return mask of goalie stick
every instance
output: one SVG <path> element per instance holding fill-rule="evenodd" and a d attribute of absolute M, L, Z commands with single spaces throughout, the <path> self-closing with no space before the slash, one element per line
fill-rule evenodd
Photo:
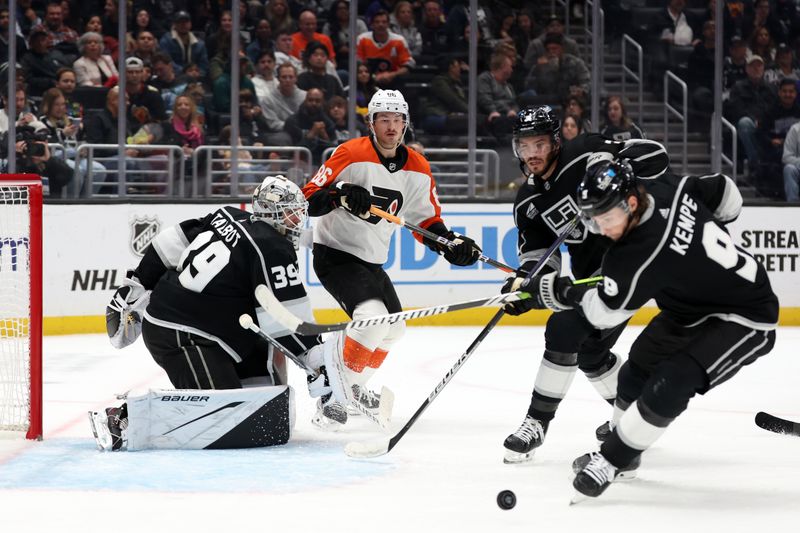
<path fill-rule="evenodd" d="M 457 372 L 506 313 L 502 307 L 484 328 L 438 384 L 401 429 L 391 438 L 368 442 L 362 442 L 354 441 L 347 444 L 344 452 L 349 456 L 355 458 L 370 458 L 384 455 L 391 451 L 441 392 Z M 530 279 L 543 268 L 551 255 L 557 250 L 577 224 L 579 219 L 576 217 L 567 225 L 559 236 L 541 257 L 526 278 Z"/>
<path fill-rule="evenodd" d="M 432 316 L 460 310 L 482 307 L 501 305 L 515 301 L 530 298 L 529 293 L 520 291 L 450 304 L 441 305 L 405 311 L 350 321 L 330 324 L 319 324 L 305 321 L 295 315 L 280 302 L 265 285 L 261 284 L 255 289 L 255 296 L 260 305 L 277 321 L 292 332 L 304 335 L 314 335 L 354 328 L 366 327 L 380 324 L 393 323 L 403 320 Z"/>
<path fill-rule="evenodd" d="M 456 243 L 440 235 L 408 222 L 403 218 L 389 213 L 374 206 L 370 207 L 370 213 L 396 224 L 404 227 L 430 240 L 438 243 L 448 248 L 453 248 Z M 513 268 L 487 256 L 480 252 L 478 260 L 488 264 L 505 272 L 516 272 Z"/>
<path fill-rule="evenodd" d="M 315 377 L 319 375 L 317 371 L 309 366 L 303 360 L 283 346 L 280 342 L 270 336 L 257 325 L 249 314 L 245 313 L 240 316 L 239 321 L 241 327 L 254 332 L 260 336 L 274 347 L 280 351 L 308 374 Z M 384 386 L 381 391 L 380 395 L 381 399 L 379 407 L 379 413 L 377 416 L 355 398 L 351 403 L 357 410 L 371 421 L 376 424 L 384 430 L 388 430 L 388 423 L 393 405 L 394 401 L 394 395 L 392 391 Z"/>
<path fill-rule="evenodd" d="M 765 412 L 758 412 L 755 416 L 755 424 L 762 429 L 776 433 L 800 437 L 800 423 L 777 417 Z"/>

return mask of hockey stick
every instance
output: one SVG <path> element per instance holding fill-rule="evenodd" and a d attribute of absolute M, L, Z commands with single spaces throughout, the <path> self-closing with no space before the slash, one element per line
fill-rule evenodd
<path fill-rule="evenodd" d="M 758 412 L 755 416 L 755 424 L 762 429 L 776 433 L 800 437 L 800 423 L 777 417 L 765 412 Z"/>
<path fill-rule="evenodd" d="M 319 375 L 318 372 L 285 347 L 278 341 L 266 333 L 257 325 L 249 314 L 245 313 L 240 316 L 239 321 L 241 327 L 256 333 L 275 348 L 279 350 L 309 375 L 315 377 Z M 379 410 L 379 416 L 374 414 L 355 398 L 351 403 L 359 412 L 384 430 L 388 430 L 388 421 L 394 401 L 394 395 L 392 391 L 384 386 L 381 391 L 381 398 Z"/>
<path fill-rule="evenodd" d="M 379 324 L 389 324 L 404 320 L 432 316 L 460 310 L 482 307 L 502 305 L 511 302 L 530 298 L 529 293 L 520 291 L 472 300 L 405 311 L 345 322 L 330 324 L 319 324 L 305 321 L 295 315 L 284 306 L 263 283 L 255 289 L 255 296 L 260 305 L 265 309 L 270 316 L 292 332 L 304 335 L 315 335 L 352 328 L 357 328 L 371 326 Z"/>
<path fill-rule="evenodd" d="M 370 213 L 396 224 L 406 228 L 446 247 L 451 249 L 457 244 L 452 241 L 423 228 L 408 222 L 404 219 L 373 206 L 370 209 Z M 505 272 L 516 272 L 513 268 L 487 256 L 482 253 L 478 256 L 478 260 L 497 268 Z"/>
<path fill-rule="evenodd" d="M 369 458 L 381 456 L 392 450 L 444 388 L 486 337 L 498 323 L 505 313 L 502 307 L 479 334 L 462 355 L 458 358 L 456 362 L 408 421 L 392 438 L 369 442 L 362 442 L 354 441 L 347 444 L 344 451 L 348 456 L 356 458 Z M 578 219 L 574 218 L 565 228 L 565 229 L 541 257 L 533 269 L 528 273 L 527 278 L 531 278 L 543 268 L 549 258 L 559 247 L 578 223 Z"/>

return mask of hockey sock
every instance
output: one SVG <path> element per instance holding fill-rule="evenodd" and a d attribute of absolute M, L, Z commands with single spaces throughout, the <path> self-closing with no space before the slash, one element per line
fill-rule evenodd
<path fill-rule="evenodd" d="M 567 353 L 545 350 L 544 356 L 541 362 L 536 376 L 532 398 L 528 413 L 531 417 L 547 422 L 553 418 L 560 402 L 565 396 L 574 378 L 577 367 L 577 353 Z"/>
<path fill-rule="evenodd" d="M 602 397 L 612 405 L 617 394 L 618 376 L 622 363 L 622 359 L 609 351 L 606 358 L 598 368 L 589 369 L 585 368 L 581 368 L 593 386 Z"/>

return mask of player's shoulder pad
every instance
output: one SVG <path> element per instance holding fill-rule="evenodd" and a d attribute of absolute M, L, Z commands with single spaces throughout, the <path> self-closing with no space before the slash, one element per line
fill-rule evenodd
<path fill-rule="evenodd" d="M 406 147 L 408 154 L 405 170 L 421 172 L 427 174 L 431 174 L 430 165 L 429 161 L 425 157 L 414 150 Z"/>

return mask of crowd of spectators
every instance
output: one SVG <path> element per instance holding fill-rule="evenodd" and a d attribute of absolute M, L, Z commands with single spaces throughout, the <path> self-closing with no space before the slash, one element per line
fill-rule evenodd
<path fill-rule="evenodd" d="M 117 42 L 118 0 L 19 0 L 15 35 L 18 59 L 17 73 L 23 95 L 17 125 L 25 125 L 26 116 L 35 118 L 34 127 L 47 128 L 50 141 L 69 147 L 63 154 L 69 161 L 78 143 L 116 143 L 117 59 L 124 48 L 126 58 L 127 137 L 130 145 L 163 144 L 179 146 L 188 162 L 197 146 L 230 142 L 231 113 L 239 116 L 241 147 L 306 146 L 318 164 L 324 150 L 348 139 L 347 102 L 363 117 L 370 97 L 379 88 L 401 89 L 412 107 L 411 135 L 431 146 L 465 146 L 468 106 L 469 1 L 463 0 L 359 0 L 356 36 L 349 35 L 349 0 L 241 0 L 233 2 L 137 0 L 129 3 L 126 42 Z M 796 3 L 779 0 L 724 0 L 724 19 L 719 26 L 714 19 L 715 0 L 639 0 L 625 3 L 605 2 L 607 40 L 613 46 L 623 32 L 637 37 L 649 52 L 649 82 L 657 87 L 667 67 L 682 76 L 690 86 L 693 125 L 704 129 L 713 97 L 714 34 L 721 25 L 725 34 L 724 96 L 726 117 L 736 125 L 751 177 L 785 175 L 787 196 L 793 180 L 796 199 L 800 132 L 788 137 L 795 146 L 783 142 L 794 123 L 800 121 L 796 83 L 800 77 L 795 55 L 800 47 Z M 563 111 L 564 139 L 595 130 L 617 139 L 644 137 L 645 133 L 627 115 L 622 97 L 602 94 L 601 124 L 590 124 L 587 110 L 592 88 L 586 53 L 566 32 L 562 16 L 550 12 L 551 2 L 480 1 L 478 13 L 477 123 L 480 146 L 507 148 L 517 111 L 525 105 L 547 103 Z M 9 10 L 0 6 L 0 57 L 8 56 Z M 232 61 L 239 61 L 239 111 L 231 110 Z M 233 9 L 240 10 L 239 57 L 232 57 Z M 350 46 L 356 49 L 356 87 L 347 90 Z M 73 174 L 82 178 L 97 169 L 71 165 Z M 0 111 L 0 133 L 8 127 L 4 109 Z M 636 8 L 650 10 L 647 17 L 637 17 Z M 358 134 L 366 134 L 366 125 L 357 123 Z M 773 188 L 784 194 L 783 180 Z M 112 161 L 103 172 L 114 172 Z M 132 147 L 128 154 L 144 155 Z"/>

